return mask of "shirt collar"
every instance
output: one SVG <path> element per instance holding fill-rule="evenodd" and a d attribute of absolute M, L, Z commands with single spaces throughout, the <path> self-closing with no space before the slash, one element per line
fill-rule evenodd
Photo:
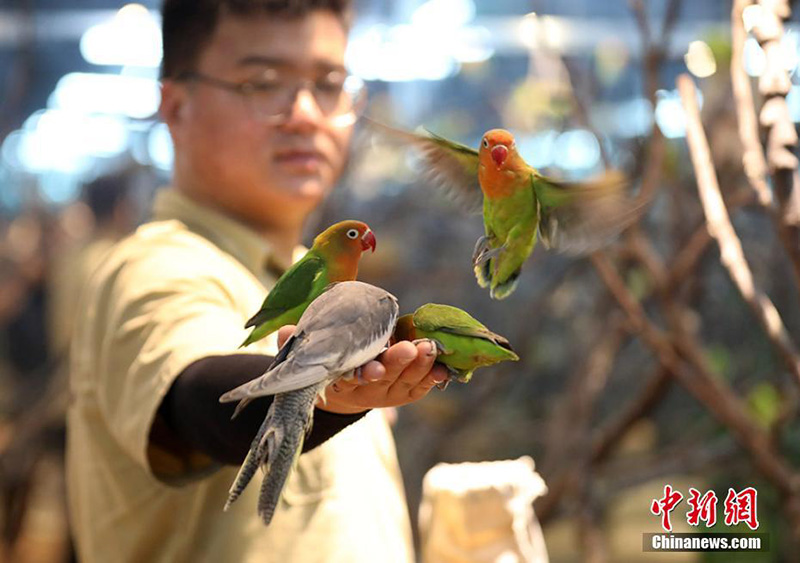
<path fill-rule="evenodd" d="M 271 245 L 262 235 L 246 225 L 215 209 L 188 197 L 174 188 L 161 189 L 156 195 L 153 208 L 155 220 L 177 220 L 185 224 L 189 230 L 204 237 L 240 262 L 259 278 L 270 273 L 267 269 L 274 260 L 271 256 Z"/>

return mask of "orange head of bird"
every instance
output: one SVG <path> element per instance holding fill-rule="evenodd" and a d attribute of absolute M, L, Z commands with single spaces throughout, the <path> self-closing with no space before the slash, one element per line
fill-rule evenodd
<path fill-rule="evenodd" d="M 492 129 L 484 134 L 479 151 L 479 155 L 481 162 L 485 166 L 493 164 L 498 169 L 503 168 L 506 164 L 509 157 L 516 149 L 516 147 L 513 135 L 507 131 L 502 129 Z"/>
<path fill-rule="evenodd" d="M 392 338 L 392 343 L 395 343 L 404 340 L 412 341 L 416 339 L 416 330 L 413 324 L 413 315 L 409 314 L 400 317 L 397 322 Z"/>
<path fill-rule="evenodd" d="M 314 247 L 323 252 L 330 252 L 338 254 L 354 255 L 360 257 L 361 253 L 369 249 L 374 253 L 376 246 L 376 239 L 372 231 L 366 223 L 354 220 L 346 220 L 333 225 L 318 235 L 314 240 Z"/>

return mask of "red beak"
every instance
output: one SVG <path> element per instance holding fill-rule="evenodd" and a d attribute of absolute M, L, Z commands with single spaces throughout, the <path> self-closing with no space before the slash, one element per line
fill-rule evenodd
<path fill-rule="evenodd" d="M 509 153 L 508 148 L 504 145 L 500 144 L 495 146 L 491 149 L 491 156 L 495 163 L 498 168 L 503 164 L 507 157 Z"/>
<path fill-rule="evenodd" d="M 376 238 L 371 230 L 367 230 L 363 236 L 362 235 L 361 241 L 362 251 L 365 251 L 371 247 L 373 254 L 376 248 Z"/>

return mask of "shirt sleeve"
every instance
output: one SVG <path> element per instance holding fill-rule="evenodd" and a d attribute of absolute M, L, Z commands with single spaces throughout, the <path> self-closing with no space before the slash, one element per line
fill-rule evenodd
<path fill-rule="evenodd" d="M 259 376 L 267 370 L 273 360 L 271 356 L 251 354 L 232 354 L 221 356 L 208 356 L 193 363 L 184 370 L 172 385 L 161 406 L 160 413 L 171 431 L 181 442 L 223 464 L 238 465 L 243 462 L 272 402 L 271 396 L 257 398 L 236 417 L 232 418 L 236 403 L 220 403 L 218 399 L 224 393 Z M 366 411 L 355 414 L 338 414 L 315 408 L 311 430 L 304 440 L 302 452 L 306 452 L 318 446 L 346 427 L 364 416 Z"/>
<path fill-rule="evenodd" d="M 214 264 L 204 264 L 195 259 L 180 260 L 177 256 L 160 256 L 155 252 L 155 257 L 128 264 L 100 290 L 106 293 L 97 297 L 105 303 L 100 323 L 98 352 L 100 357 L 96 388 L 98 406 L 111 434 L 127 455 L 153 476 L 177 478 L 182 475 L 206 473 L 216 468 L 214 462 L 202 454 L 188 451 L 175 455 L 172 448 L 153 450 L 150 446 L 150 432 L 161 432 L 163 428 L 156 416 L 159 406 L 174 380 L 186 367 L 202 357 L 235 352 L 245 336 L 243 312 L 237 310 L 234 300 L 217 276 L 213 275 Z M 252 345 L 245 352 L 265 353 L 264 346 Z"/>

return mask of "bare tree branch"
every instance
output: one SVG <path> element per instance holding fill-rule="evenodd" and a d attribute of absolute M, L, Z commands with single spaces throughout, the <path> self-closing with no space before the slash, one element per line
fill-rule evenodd
<path fill-rule="evenodd" d="M 796 283 L 800 288 L 800 232 L 797 227 L 800 223 L 800 192 L 797 176 L 797 160 L 788 148 L 796 145 L 797 139 L 785 100 L 787 75 L 779 61 L 772 61 L 763 76 L 762 89 L 770 98 L 762 110 L 762 123 L 771 127 L 768 133 L 771 164 L 769 168 L 759 137 L 759 126 L 750 81 L 744 68 L 743 55 L 747 33 L 744 26 L 743 15 L 744 9 L 753 4 L 752 0 L 736 0 L 731 13 L 732 37 L 731 79 L 736 105 L 740 139 L 744 148 L 743 163 L 745 172 L 752 187 L 757 193 L 759 202 L 769 213 L 774 223 L 780 239 L 791 261 Z M 778 26 L 769 33 L 761 26 L 753 31 L 759 33 L 772 57 L 782 59 L 780 47 L 776 50 L 772 45 L 780 43 L 780 38 L 783 34 L 783 26 L 777 14 L 773 13 L 767 19 Z M 773 177 L 779 196 L 780 212 L 775 206 L 775 200 L 767 181 L 768 168 L 773 170 Z M 783 130 L 783 142 L 779 136 Z"/>
<path fill-rule="evenodd" d="M 767 165 L 759 137 L 758 122 L 750 83 L 750 79 L 745 71 L 743 54 L 747 33 L 744 27 L 743 16 L 744 8 L 752 4 L 752 0 L 735 0 L 731 14 L 732 34 L 731 78 L 736 107 L 738 121 L 739 135 L 744 149 L 743 160 L 744 169 L 752 187 L 755 191 L 761 204 L 768 207 L 773 205 L 773 196 L 766 179 Z"/>
<path fill-rule="evenodd" d="M 766 332 L 770 340 L 779 352 L 790 371 L 800 385 L 800 356 L 777 310 L 769 298 L 755 287 L 753 277 L 742 250 L 740 242 L 733 228 L 720 193 L 708 145 L 700 118 L 694 83 L 690 77 L 684 74 L 678 77 L 677 85 L 687 116 L 687 139 L 690 149 L 691 158 L 696 172 L 698 189 L 710 233 L 720 244 L 721 260 L 744 299 L 750 305 Z"/>
<path fill-rule="evenodd" d="M 639 304 L 630 292 L 606 256 L 599 252 L 592 255 L 592 261 L 601 278 L 623 309 L 647 346 L 651 349 L 661 363 L 712 415 L 729 429 L 745 450 L 749 452 L 754 465 L 784 494 L 795 494 L 800 488 L 800 481 L 788 465 L 771 446 L 765 432 L 752 421 L 738 398 L 704 363 L 692 365 L 691 370 L 683 363 L 671 341 L 647 317 Z"/>
<path fill-rule="evenodd" d="M 607 459 L 609 455 L 631 427 L 648 413 L 660 402 L 671 383 L 671 374 L 661 365 L 639 394 L 628 404 L 626 409 L 616 418 L 596 432 L 592 443 L 591 462 L 597 464 Z"/>

